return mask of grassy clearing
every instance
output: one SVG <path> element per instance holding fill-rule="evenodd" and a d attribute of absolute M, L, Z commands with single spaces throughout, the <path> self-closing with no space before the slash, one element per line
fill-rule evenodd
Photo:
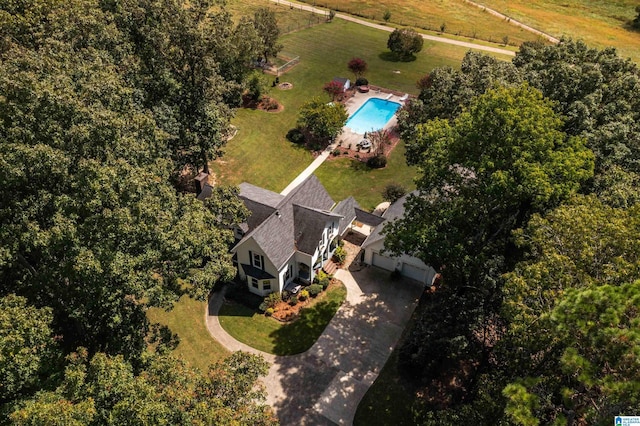
<path fill-rule="evenodd" d="M 537 40 L 538 36 L 515 26 L 461 0 L 424 1 L 420 0 L 386 0 L 382 1 L 362 0 L 302 0 L 306 3 L 329 8 L 368 19 L 378 22 L 383 22 L 383 15 L 388 9 L 391 13 L 389 26 L 409 26 L 434 31 L 441 31 L 441 25 L 445 24 L 445 34 L 463 36 L 470 40 L 478 39 L 490 41 L 496 43 L 502 43 L 506 36 L 510 45 L 520 45 L 523 41 Z"/>
<path fill-rule="evenodd" d="M 265 0 L 227 0 L 227 5 L 226 9 L 231 12 L 234 19 L 236 21 L 245 16 L 252 17 L 257 9 L 262 8 L 268 8 L 275 13 L 278 24 L 281 34 L 283 34 L 303 29 L 310 26 L 319 24 L 325 20 L 322 16 L 299 10 L 299 9 L 280 6 L 269 1 Z"/>
<path fill-rule="evenodd" d="M 148 309 L 147 315 L 150 321 L 168 326 L 172 332 L 179 336 L 180 342 L 173 354 L 177 356 L 203 371 L 207 371 L 209 365 L 227 356 L 229 352 L 210 336 L 206 328 L 204 318 L 206 306 L 206 302 L 196 300 L 187 296 L 183 296 L 170 312 L 159 308 Z"/>
<path fill-rule="evenodd" d="M 324 330 L 331 319 L 346 298 L 346 288 L 341 283 L 340 286 L 333 286 L 319 295 L 311 306 L 301 310 L 299 319 L 289 324 L 283 324 L 272 318 L 267 317 L 241 304 L 234 302 L 224 303 L 219 312 L 220 325 L 232 336 L 242 342 L 261 351 L 278 355 L 290 355 L 304 352 L 312 346 Z"/>
<path fill-rule="evenodd" d="M 505 14 L 534 27 L 558 37 L 565 35 L 577 39 L 581 39 L 591 46 L 601 48 L 615 46 L 623 57 L 631 57 L 635 62 L 640 62 L 640 33 L 633 31 L 628 27 L 628 23 L 636 16 L 635 8 L 638 4 L 637 0 L 602 1 L 598 0 L 565 0 L 561 2 L 554 0 L 527 1 L 523 0 L 483 0 L 482 3 Z"/>
<path fill-rule="evenodd" d="M 278 100 L 285 107 L 282 112 L 272 113 L 256 110 L 239 110 L 233 122 L 239 129 L 238 134 L 226 146 L 224 156 L 210 166 L 219 183 L 236 185 L 244 181 L 278 192 L 285 188 L 313 159 L 310 153 L 286 140 L 285 133 L 296 125 L 298 111 L 301 105 L 315 96 L 327 97 L 322 91 L 322 86 L 336 76 L 350 76 L 346 64 L 354 56 L 362 57 L 370 64 L 367 76 L 373 84 L 408 93 L 418 93 L 415 82 L 433 68 L 446 65 L 457 68 L 467 49 L 438 43 L 425 42 L 425 46 L 414 62 L 395 62 L 387 60 L 385 55 L 388 33 L 336 19 L 333 23 L 325 24 L 284 36 L 281 40 L 287 53 L 300 56 L 301 62 L 279 79 L 293 83 L 293 90 L 281 90 L 271 87 L 273 76 L 265 76 L 270 96 Z M 392 165 L 388 167 L 390 175 L 394 173 Z"/>
<path fill-rule="evenodd" d="M 415 189 L 414 179 L 416 172 L 415 167 L 410 167 L 406 164 L 404 143 L 400 141 L 389 157 L 387 167 L 380 169 L 369 169 L 364 163 L 346 158 L 337 158 L 325 161 L 315 173 L 334 200 L 341 200 L 353 195 L 364 210 L 372 210 L 383 200 L 381 194 L 386 185 L 390 183 L 397 183 L 402 185 L 409 191 Z"/>

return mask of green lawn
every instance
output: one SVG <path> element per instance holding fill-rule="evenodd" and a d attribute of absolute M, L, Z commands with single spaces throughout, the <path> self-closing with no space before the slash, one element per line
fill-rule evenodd
<path fill-rule="evenodd" d="M 346 288 L 341 284 L 339 287 L 330 287 L 328 291 L 320 294 L 311 306 L 302 310 L 299 319 L 289 324 L 284 324 L 274 319 L 265 316 L 236 302 L 229 301 L 222 306 L 219 312 L 220 325 L 232 336 L 238 340 L 256 349 L 277 355 L 290 355 L 304 352 L 311 347 L 324 330 L 331 319 L 346 298 Z"/>
<path fill-rule="evenodd" d="M 229 352 L 210 336 L 205 325 L 206 302 L 196 300 L 187 296 L 183 296 L 170 312 L 159 308 L 152 308 L 147 311 L 147 316 L 152 323 L 158 323 L 168 326 L 172 332 L 179 336 L 180 342 L 173 354 L 187 361 L 191 365 L 204 371 L 208 370 L 209 365 L 227 356 Z"/>
<path fill-rule="evenodd" d="M 300 63 L 279 79 L 293 83 L 293 89 L 284 91 L 269 86 L 269 95 L 277 99 L 284 107 L 283 112 L 275 113 L 244 109 L 239 110 L 233 122 L 239 129 L 237 135 L 226 144 L 224 157 L 212 163 L 211 169 L 218 183 L 237 185 L 244 181 L 278 192 L 285 188 L 313 159 L 310 153 L 286 140 L 285 133 L 296 125 L 298 111 L 301 105 L 315 96 L 326 96 L 322 91 L 322 86 L 336 76 L 352 77 L 346 67 L 347 62 L 354 56 L 362 57 L 370 64 L 367 76 L 372 84 L 404 92 L 418 93 L 415 82 L 433 68 L 445 65 L 458 67 L 467 49 L 438 43 L 425 42 L 425 47 L 413 62 L 396 62 L 385 59 L 387 33 L 337 19 L 331 23 L 327 23 L 281 37 L 286 54 L 300 56 Z M 404 163 L 398 160 L 381 173 L 371 173 L 369 177 L 375 183 L 376 175 L 406 175 L 404 170 L 397 171 L 393 168 Z M 264 76 L 269 84 L 273 81 L 273 76 Z"/>
<path fill-rule="evenodd" d="M 414 178 L 416 173 L 415 167 L 410 167 L 406 164 L 404 143 L 400 142 L 392 152 L 388 160 L 387 166 L 382 169 L 369 169 L 364 163 L 346 158 L 336 158 L 325 161 L 315 173 L 334 200 L 341 200 L 351 196 L 355 198 L 363 209 L 372 211 L 380 202 L 384 201 L 381 194 L 386 185 L 390 183 L 397 183 L 403 185 L 408 191 L 415 190 Z"/>

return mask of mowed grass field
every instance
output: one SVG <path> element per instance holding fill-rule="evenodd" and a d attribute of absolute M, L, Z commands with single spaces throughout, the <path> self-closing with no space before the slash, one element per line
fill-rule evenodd
<path fill-rule="evenodd" d="M 557 37 L 564 36 L 569 36 L 575 39 L 583 39 L 589 46 L 601 48 L 615 46 L 622 57 L 631 57 L 635 62 L 640 63 L 640 32 L 632 31 L 627 24 L 636 16 L 635 7 L 640 4 L 637 0 L 619 0 L 613 1 L 591 0 L 539 0 L 535 1 L 519 0 L 482 0 L 482 3 L 489 7 Z"/>
<path fill-rule="evenodd" d="M 440 31 L 441 25 L 445 24 L 445 34 L 457 35 L 470 38 L 502 43 L 505 35 L 510 45 L 520 45 L 523 41 L 537 40 L 538 36 L 513 25 L 461 0 L 438 0 L 434 1 L 414 0 L 385 0 L 381 1 L 367 0 L 302 0 L 308 4 L 313 4 L 380 22 L 383 22 L 383 14 L 388 10 L 391 14 L 389 26 L 407 26 L 435 31 Z"/>
<path fill-rule="evenodd" d="M 208 334 L 205 323 L 206 302 L 196 300 L 185 295 L 176 303 L 170 312 L 160 308 L 152 308 L 147 311 L 147 316 L 152 323 L 158 323 L 168 326 L 172 333 L 179 335 L 180 343 L 172 353 L 204 372 L 208 371 L 208 367 L 213 363 L 231 354 Z"/>
<path fill-rule="evenodd" d="M 218 183 L 237 185 L 244 181 L 278 192 L 282 191 L 313 159 L 311 153 L 287 141 L 285 137 L 288 130 L 296 126 L 300 105 L 317 96 L 329 100 L 321 88 L 336 76 L 353 78 L 346 66 L 347 62 L 355 56 L 363 58 L 370 65 L 366 76 L 372 84 L 403 92 L 417 94 L 416 81 L 434 68 L 442 66 L 458 67 L 468 49 L 445 44 L 425 41 L 423 49 L 412 62 L 396 62 L 388 60 L 386 44 L 388 33 L 338 19 L 331 23 L 325 23 L 280 37 L 287 56 L 300 56 L 300 63 L 279 78 L 281 82 L 290 82 L 294 87 L 290 90 L 280 90 L 271 86 L 274 76 L 264 75 L 268 88 L 268 95 L 274 98 L 284 106 L 284 110 L 275 114 L 257 110 L 240 109 L 232 123 L 239 129 L 237 135 L 227 143 L 223 157 L 212 164 L 211 169 Z M 348 174 L 342 178 L 345 188 L 360 183 L 360 179 L 349 181 L 350 176 L 356 178 L 357 174 Z M 386 176 L 380 173 L 381 179 L 391 179 L 394 172 L 390 171 Z M 375 185 L 383 187 L 386 181 L 377 180 Z M 370 201 L 364 200 L 363 205 L 369 205 Z M 360 195 L 353 193 L 357 200 Z"/>

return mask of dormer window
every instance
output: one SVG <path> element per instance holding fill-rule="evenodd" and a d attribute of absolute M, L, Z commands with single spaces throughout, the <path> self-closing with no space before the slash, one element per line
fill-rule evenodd
<path fill-rule="evenodd" d="M 254 253 L 253 256 L 253 266 L 260 269 L 263 269 L 263 263 L 262 256 L 256 253 Z"/>

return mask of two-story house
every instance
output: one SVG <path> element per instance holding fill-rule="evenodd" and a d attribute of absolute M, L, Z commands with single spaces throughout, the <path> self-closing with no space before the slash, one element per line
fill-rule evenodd
<path fill-rule="evenodd" d="M 315 176 L 311 176 L 304 181 L 285 196 L 247 183 L 240 184 L 240 197 L 250 212 L 247 221 L 236 228 L 237 243 L 232 250 L 240 278 L 246 281 L 251 292 L 261 295 L 294 287 L 294 280 L 310 283 L 317 272 L 332 255 L 337 245 L 337 240 L 354 220 L 358 206 L 352 197 L 336 204 Z"/>

